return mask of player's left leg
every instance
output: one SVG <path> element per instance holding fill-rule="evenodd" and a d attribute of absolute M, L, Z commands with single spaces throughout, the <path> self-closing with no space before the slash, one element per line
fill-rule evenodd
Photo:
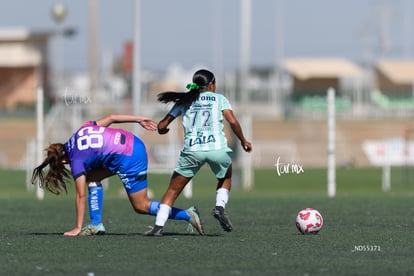
<path fill-rule="evenodd" d="M 88 185 L 88 203 L 90 215 L 90 223 L 93 225 L 97 225 L 102 224 L 102 212 L 103 200 L 104 194 L 102 184 L 99 182 L 89 182 Z"/>
<path fill-rule="evenodd" d="M 82 236 L 97 235 L 101 235 L 105 234 L 105 228 L 102 222 L 102 210 L 104 194 L 103 188 L 101 182 L 104 179 L 113 175 L 113 173 L 107 169 L 103 168 L 97 168 L 87 173 L 86 177 L 88 184 L 88 203 L 90 219 L 90 224 L 84 227 L 81 231 L 79 235 Z"/>
<path fill-rule="evenodd" d="M 81 233 L 80 231 L 79 236 L 101 235 L 105 234 L 105 228 L 102 222 L 102 216 L 103 196 L 104 196 L 102 184 L 99 182 L 88 182 L 88 203 L 90 218 L 90 224 L 82 228 Z"/>

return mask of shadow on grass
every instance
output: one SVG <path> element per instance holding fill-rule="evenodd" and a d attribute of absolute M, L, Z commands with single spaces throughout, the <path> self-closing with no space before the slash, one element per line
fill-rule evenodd
<path fill-rule="evenodd" d="M 186 236 L 190 236 L 211 237 L 217 237 L 222 235 L 216 234 L 207 234 L 203 236 L 193 233 L 184 233 L 168 232 L 164 232 L 162 237 L 175 236 L 182 236 L 182 237 Z M 146 236 L 145 234 L 141 233 L 104 233 L 106 234 L 100 236 L 139 236 L 151 238 L 158 238 L 160 237 Z M 31 232 L 33 233 L 28 233 L 25 235 L 38 236 L 63 236 L 63 233 L 49 233 L 43 232 L 45 233 L 37 232 Z M 90 236 L 83 236 L 86 237 L 92 237 Z M 96 235 L 91 235 L 94 236 L 98 236 Z"/>

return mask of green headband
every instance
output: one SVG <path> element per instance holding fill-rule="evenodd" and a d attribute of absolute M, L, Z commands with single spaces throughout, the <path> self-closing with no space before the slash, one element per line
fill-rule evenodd
<path fill-rule="evenodd" d="M 205 86 L 199 86 L 199 85 L 195 83 L 191 83 L 189 84 L 185 87 L 191 91 L 192 90 L 193 90 L 205 88 Z"/>

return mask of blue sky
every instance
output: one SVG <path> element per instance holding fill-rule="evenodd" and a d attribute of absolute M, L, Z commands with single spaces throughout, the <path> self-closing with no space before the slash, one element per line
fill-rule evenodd
<path fill-rule="evenodd" d="M 347 58 L 358 62 L 380 57 L 379 34 L 382 30 L 391 46 L 385 56 L 399 58 L 414 58 L 414 1 L 406 0 L 349 0 L 345 1 L 321 0 L 253 0 L 252 5 L 252 26 L 250 60 L 251 66 L 275 66 L 281 52 L 284 57 L 305 57 L 338 56 Z M 178 63 L 186 67 L 202 64 L 212 68 L 220 66 L 226 69 L 234 69 L 239 65 L 240 51 L 240 0 L 179 0 L 173 1 L 141 0 L 141 23 L 142 43 L 141 47 L 142 67 L 146 69 L 161 71 L 171 64 Z M 133 39 L 134 0 L 98 0 L 98 17 L 99 23 L 98 36 L 99 53 L 109 52 L 116 56 L 121 55 L 124 42 Z M 22 27 L 37 31 L 54 29 L 55 24 L 50 15 L 52 5 L 58 1 L 43 0 L 39 1 L 16 0 L 10 1 L 0 0 L 0 28 Z M 85 71 L 88 67 L 88 13 L 86 0 L 59 1 L 68 7 L 68 15 L 63 25 L 77 28 L 78 34 L 73 38 L 64 41 L 65 71 Z M 56 53 L 56 41 L 51 41 L 51 62 L 53 67 Z M 380 21 L 380 8 L 388 5 L 388 12 L 384 13 L 384 20 Z"/>

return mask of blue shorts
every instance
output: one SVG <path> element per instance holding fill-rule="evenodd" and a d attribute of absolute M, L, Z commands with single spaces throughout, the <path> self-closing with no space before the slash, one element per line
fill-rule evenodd
<path fill-rule="evenodd" d="M 230 154 L 231 150 L 227 149 L 221 149 L 223 150 L 201 151 L 196 152 L 188 151 L 181 151 L 176 167 L 175 171 L 181 175 L 187 177 L 193 177 L 205 163 L 209 164 L 210 168 L 218 179 L 224 178 L 226 174 L 228 169 L 232 163 L 232 160 Z"/>
<path fill-rule="evenodd" d="M 122 155 L 120 159 L 120 164 L 116 173 L 121 180 L 127 193 L 129 194 L 137 192 L 143 189 L 147 188 L 147 175 L 148 161 L 147 152 L 144 143 L 138 138 L 134 136 L 134 142 L 133 151 L 131 156 Z"/>

